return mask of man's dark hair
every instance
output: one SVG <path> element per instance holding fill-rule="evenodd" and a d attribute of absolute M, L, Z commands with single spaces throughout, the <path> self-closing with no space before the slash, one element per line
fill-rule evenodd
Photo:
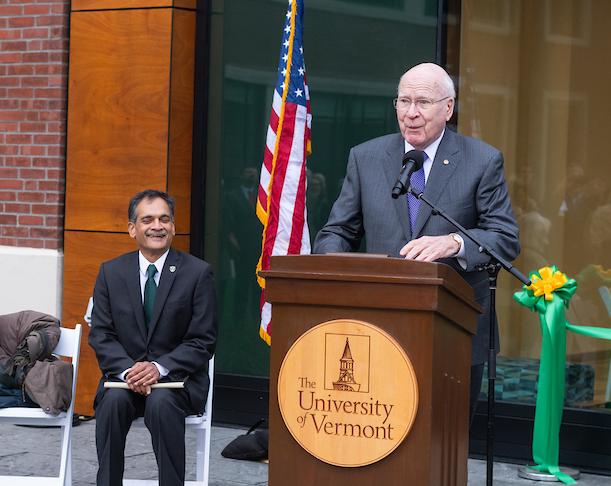
<path fill-rule="evenodd" d="M 139 203 L 144 199 L 151 200 L 159 198 L 163 199 L 168 205 L 170 212 L 170 216 L 174 221 L 174 208 L 175 206 L 174 199 L 166 193 L 158 190 L 148 189 L 136 194 L 130 201 L 128 209 L 128 221 L 135 223 L 136 221 L 136 209 Z"/>

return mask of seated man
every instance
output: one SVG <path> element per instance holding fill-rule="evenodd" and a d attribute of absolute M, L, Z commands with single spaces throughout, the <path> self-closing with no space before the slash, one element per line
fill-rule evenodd
<path fill-rule="evenodd" d="M 175 231 L 173 199 L 161 191 L 147 190 L 135 195 L 129 203 L 128 234 L 136 240 L 139 251 L 126 254 L 101 265 L 94 290 L 94 303 L 89 341 L 95 351 L 103 376 L 98 388 L 94 404 L 96 419 L 96 441 L 99 465 L 97 485 L 122 485 L 126 436 L 133 420 L 142 415 L 150 432 L 159 470 L 159 484 L 165 486 L 184 484 L 185 468 L 185 416 L 203 411 L 209 387 L 208 363 L 214 352 L 217 330 L 216 301 L 212 272 L 210 265 L 192 256 L 170 248 Z M 170 381 L 185 381 L 185 389 L 156 389 L 151 392 L 151 386 L 162 379 Z M 103 382 L 109 379 L 125 380 L 129 389 L 103 388 Z"/>

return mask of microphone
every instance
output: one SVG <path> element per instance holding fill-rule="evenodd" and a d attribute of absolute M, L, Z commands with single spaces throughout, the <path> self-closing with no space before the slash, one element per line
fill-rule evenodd
<path fill-rule="evenodd" d="M 402 167 L 398 178 L 392 190 L 392 198 L 396 199 L 401 195 L 407 192 L 409 185 L 409 181 L 412 173 L 422 168 L 426 155 L 423 151 L 415 150 L 411 150 L 404 155 L 402 161 Z"/>

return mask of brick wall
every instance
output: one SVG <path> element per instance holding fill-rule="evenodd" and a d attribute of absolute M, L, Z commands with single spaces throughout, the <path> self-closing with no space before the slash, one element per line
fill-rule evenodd
<path fill-rule="evenodd" d="M 0 245 L 56 249 L 62 249 L 64 201 L 69 19 L 69 0 L 0 0 Z"/>

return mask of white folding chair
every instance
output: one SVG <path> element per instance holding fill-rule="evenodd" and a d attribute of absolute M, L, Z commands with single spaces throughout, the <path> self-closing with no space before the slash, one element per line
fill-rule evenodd
<path fill-rule="evenodd" d="M 71 439 L 74 403 L 76 394 L 76 387 L 80 349 L 81 325 L 77 324 L 74 329 L 62 328 L 60 339 L 53 352 L 56 355 L 70 357 L 73 367 L 72 400 L 68 410 L 56 416 L 47 415 L 41 408 L 31 408 L 17 407 L 0 409 L 0 423 L 10 423 L 20 425 L 53 426 L 60 426 L 62 435 L 59 477 L 9 476 L 0 476 L 0 485 L 22 485 L 45 486 L 49 485 L 60 486 L 68 486 L 72 485 L 71 472 Z"/>
<path fill-rule="evenodd" d="M 209 361 L 209 372 L 210 385 L 203 415 L 190 415 L 185 418 L 185 422 L 186 430 L 194 430 L 196 434 L 196 481 L 185 481 L 185 485 L 192 486 L 208 486 L 209 474 L 210 440 L 212 421 L 212 408 L 214 376 L 214 356 Z M 158 485 L 158 480 L 153 480 L 123 479 L 123 486 L 154 486 Z M 141 428 L 146 428 L 143 418 L 138 418 L 132 423 L 132 427 Z"/>

